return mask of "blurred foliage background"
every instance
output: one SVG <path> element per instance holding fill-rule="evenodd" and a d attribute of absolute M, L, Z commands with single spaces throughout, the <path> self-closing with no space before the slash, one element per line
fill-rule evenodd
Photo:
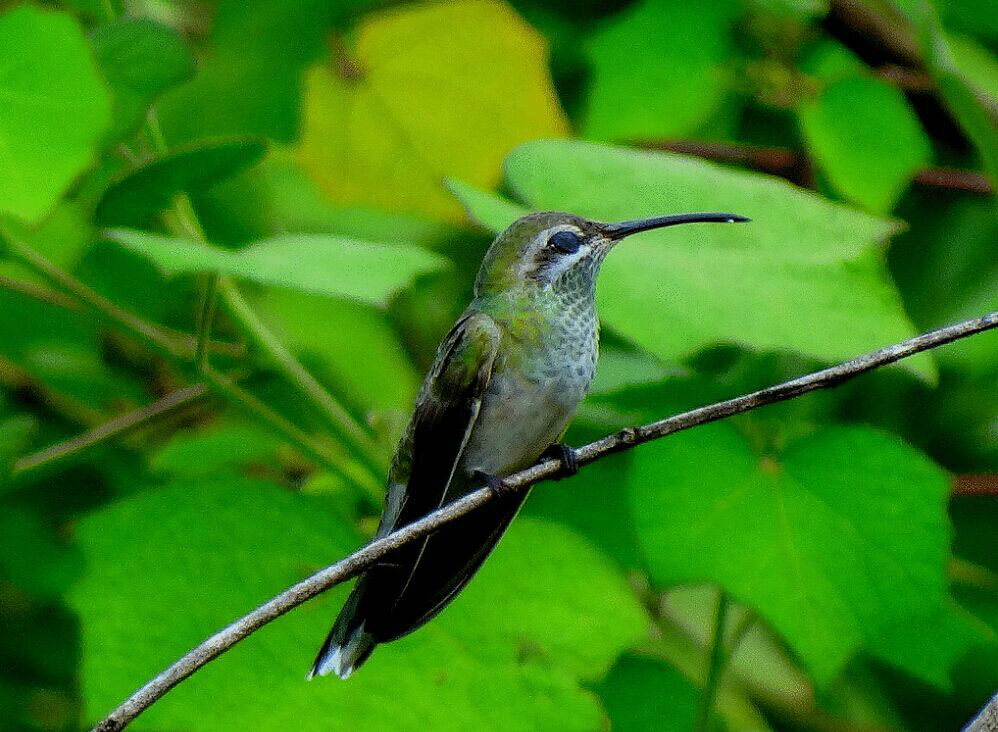
<path fill-rule="evenodd" d="M 746 227 L 692 227 L 651 233 L 614 251 L 599 282 L 604 341 L 597 380 L 567 438 L 570 444 L 761 386 L 998 306 L 998 3 L 987 0 L 579 0 L 452 0 L 413 4 L 363 0 L 66 0 L 61 3 L 0 3 L 0 725 L 5 731 L 83 729 L 193 644 L 286 586 L 356 548 L 374 530 L 385 467 L 437 342 L 466 304 L 489 235 L 525 209 L 563 209 L 606 220 L 684 211 L 731 210 L 754 218 Z M 482 574 L 437 621 L 379 652 L 349 683 L 302 678 L 346 591 L 340 587 L 261 631 L 166 696 L 133 726 L 153 730 L 815 730 L 820 732 L 957 730 L 998 686 L 998 337 L 987 333 L 844 386 L 644 446 L 537 489 Z M 720 670 L 706 683 L 712 647 Z"/>

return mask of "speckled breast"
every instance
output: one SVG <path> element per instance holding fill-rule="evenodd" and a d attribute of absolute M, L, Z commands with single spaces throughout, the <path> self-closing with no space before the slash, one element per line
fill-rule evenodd
<path fill-rule="evenodd" d="M 515 359 L 499 359 L 460 467 L 468 473 L 478 470 L 498 475 L 505 475 L 528 466 L 538 458 L 544 450 L 561 436 L 589 388 L 595 369 L 597 353 L 597 334 L 595 318 L 554 324 L 541 340 L 542 344 Z"/>

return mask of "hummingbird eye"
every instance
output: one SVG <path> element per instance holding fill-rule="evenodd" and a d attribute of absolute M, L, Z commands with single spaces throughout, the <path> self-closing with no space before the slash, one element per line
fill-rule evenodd
<path fill-rule="evenodd" d="M 554 233 L 548 240 L 548 244 L 564 254 L 572 254 L 578 251 L 582 243 L 581 237 L 577 234 L 570 231 L 565 230 Z"/>

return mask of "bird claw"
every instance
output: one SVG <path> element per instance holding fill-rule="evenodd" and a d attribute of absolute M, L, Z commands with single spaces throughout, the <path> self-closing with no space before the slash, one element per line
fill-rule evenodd
<path fill-rule="evenodd" d="M 475 479 L 480 480 L 488 487 L 495 498 L 500 498 L 511 494 L 516 491 L 499 477 L 483 471 L 477 470 L 473 472 Z"/>
<path fill-rule="evenodd" d="M 577 451 L 564 443 L 552 443 L 545 451 L 542 456 L 543 457 L 558 459 L 561 463 L 561 473 L 553 479 L 557 480 L 566 477 L 573 476 L 578 473 L 580 468 Z"/>

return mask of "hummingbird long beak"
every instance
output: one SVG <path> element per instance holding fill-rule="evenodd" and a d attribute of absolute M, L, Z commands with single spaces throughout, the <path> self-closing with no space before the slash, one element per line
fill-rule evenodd
<path fill-rule="evenodd" d="M 645 218 L 604 225 L 603 229 L 606 236 L 610 239 L 616 241 L 636 233 L 676 225 L 692 223 L 732 223 L 747 222 L 751 220 L 743 216 L 727 213 L 692 213 Z"/>

